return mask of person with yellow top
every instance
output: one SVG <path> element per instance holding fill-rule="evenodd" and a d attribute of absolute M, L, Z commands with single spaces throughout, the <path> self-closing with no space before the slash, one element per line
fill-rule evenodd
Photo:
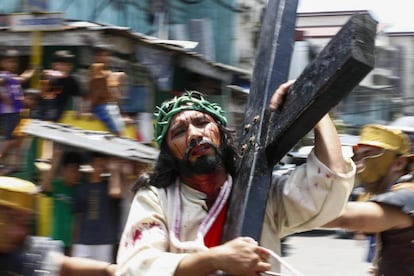
<path fill-rule="evenodd" d="M 354 148 L 354 157 L 357 167 L 357 176 L 367 192 L 372 195 L 368 201 L 362 202 L 348 202 L 344 212 L 336 219 L 324 226 L 329 227 L 339 227 L 361 232 L 376 234 L 376 254 L 374 262 L 377 275 L 414 275 L 414 187 L 412 169 L 414 156 L 411 152 L 410 140 L 407 135 L 400 130 L 381 125 L 367 125 L 362 128 L 359 142 Z"/>
<path fill-rule="evenodd" d="M 84 275 L 93 276 L 105 276 L 114 275 L 115 265 L 105 262 L 81 258 L 68 257 L 63 255 L 62 243 L 58 241 L 54 241 L 46 237 L 38 237 L 30 236 L 30 227 L 35 209 L 34 209 L 38 187 L 32 183 L 18 178 L 5 176 L 0 178 L 0 275 L 19 275 L 30 276 L 38 275 L 42 271 L 46 274 L 50 275 L 69 276 L 73 275 L 80 276 Z"/>

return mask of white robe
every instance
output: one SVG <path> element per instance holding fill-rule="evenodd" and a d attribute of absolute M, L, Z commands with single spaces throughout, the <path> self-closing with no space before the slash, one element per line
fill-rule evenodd
<path fill-rule="evenodd" d="M 177 195 L 175 185 L 171 185 L 166 188 L 158 188 L 152 187 L 138 191 L 132 204 L 127 223 L 122 236 L 117 259 L 118 267 L 116 275 L 174 275 L 177 266 L 183 257 L 190 253 L 206 249 L 202 239 L 196 237 L 202 222 L 208 213 L 204 194 L 182 183 L 180 192 L 181 212 L 181 220 L 179 242 L 175 239 L 171 232 L 174 222 L 174 211 L 177 204 Z M 318 160 L 313 152 L 309 156 L 306 164 L 299 167 L 290 174 L 282 176 L 274 176 L 269 192 L 260 244 L 265 247 L 275 252 L 280 252 L 280 238 L 289 234 L 308 230 L 322 225 L 336 218 L 344 208 L 354 184 L 355 166 L 351 160 L 347 160 L 347 173 L 339 174 L 331 170 Z M 272 262 L 272 271 L 280 271 L 279 263 Z M 227 181 L 232 181 L 230 175 Z"/>

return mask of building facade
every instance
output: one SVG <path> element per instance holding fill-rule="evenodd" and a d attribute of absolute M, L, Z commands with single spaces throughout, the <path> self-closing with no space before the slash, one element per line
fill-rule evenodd
<path fill-rule="evenodd" d="M 198 42 L 198 46 L 191 50 L 199 54 L 207 61 L 236 66 L 252 72 L 255 60 L 255 51 L 260 33 L 261 20 L 267 0 L 233 0 L 229 1 L 183 0 L 122 1 L 49 0 L 44 2 L 49 11 L 62 11 L 68 20 L 104 22 L 119 26 L 124 26 L 131 31 L 146 35 L 179 40 L 193 40 Z M 404 32 L 388 33 L 380 22 L 378 29 L 376 44 L 376 67 L 344 101 L 335 110 L 335 116 L 346 125 L 354 125 L 359 126 L 369 122 L 386 123 L 400 116 L 413 114 L 411 102 L 414 97 L 414 79 L 410 77 L 414 70 L 414 33 Z M 290 79 L 296 78 L 307 64 L 311 61 L 352 15 L 356 13 L 370 13 L 366 10 L 298 13 L 296 23 L 298 36 L 290 68 Z M 13 1 L 1 1 L 0 13 L 30 11 L 30 0 L 17 0 Z M 145 58 L 147 63 L 162 64 L 165 70 L 171 61 L 170 57 L 160 58 L 155 61 L 148 61 L 148 57 L 160 57 L 156 54 L 144 55 L 138 55 L 138 58 Z M 169 81 L 160 84 L 163 90 L 170 90 Z M 123 49 L 121 40 L 114 42 L 118 48 Z M 234 110 L 243 110 L 243 108 L 232 104 Z M 249 85 L 247 80 L 244 92 L 248 92 Z M 163 80 L 172 80 L 168 77 Z"/>

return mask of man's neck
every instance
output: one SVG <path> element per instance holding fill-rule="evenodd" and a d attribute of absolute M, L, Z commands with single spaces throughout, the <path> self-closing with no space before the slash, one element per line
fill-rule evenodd
<path fill-rule="evenodd" d="M 214 172 L 210 174 L 203 174 L 193 175 L 189 177 L 181 177 L 181 181 L 187 185 L 197 190 L 206 194 L 208 201 L 212 200 L 213 202 L 219 193 L 220 189 L 227 179 L 227 172 L 223 169 Z"/>

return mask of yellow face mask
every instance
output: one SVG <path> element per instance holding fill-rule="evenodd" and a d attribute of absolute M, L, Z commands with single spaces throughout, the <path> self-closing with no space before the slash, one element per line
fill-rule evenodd
<path fill-rule="evenodd" d="M 359 178 L 363 184 L 373 184 L 375 183 L 388 173 L 388 170 L 390 166 L 395 159 L 396 155 L 394 152 L 385 150 L 380 153 L 375 155 L 365 157 L 357 162 L 363 162 L 363 168 L 359 169 L 357 173 Z"/>

